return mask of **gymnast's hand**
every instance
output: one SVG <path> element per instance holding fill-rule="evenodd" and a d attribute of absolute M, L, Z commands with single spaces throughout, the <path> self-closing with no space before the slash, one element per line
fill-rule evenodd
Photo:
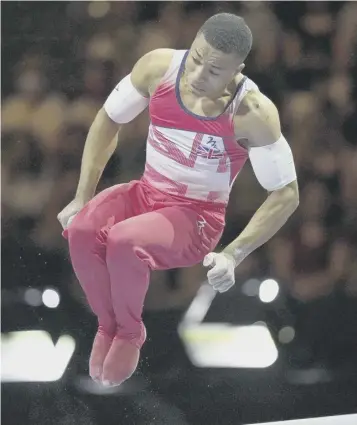
<path fill-rule="evenodd" d="M 58 215 L 57 218 L 61 225 L 62 225 L 63 229 L 66 229 L 74 218 L 77 213 L 84 207 L 85 203 L 85 202 L 79 200 L 75 198 L 75 199 L 70 202 Z"/>
<path fill-rule="evenodd" d="M 228 291 L 235 283 L 235 271 L 236 263 L 234 258 L 230 254 L 224 253 L 214 253 L 212 252 L 205 256 L 203 263 L 203 266 L 211 268 L 207 274 L 208 283 L 217 291 L 221 293 Z"/>

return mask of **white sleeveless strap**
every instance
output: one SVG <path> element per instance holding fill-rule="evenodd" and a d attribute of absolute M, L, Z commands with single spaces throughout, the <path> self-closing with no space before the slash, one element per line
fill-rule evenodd
<path fill-rule="evenodd" d="M 173 55 L 172 59 L 168 68 L 161 80 L 160 83 L 161 84 L 165 82 L 170 82 L 174 83 L 176 80 L 177 74 L 180 67 L 183 59 L 186 52 L 186 50 L 176 50 Z"/>
<path fill-rule="evenodd" d="M 235 97 L 232 103 L 234 114 L 235 114 L 239 106 L 246 94 L 250 91 L 254 90 L 258 90 L 258 86 L 250 79 L 248 77 L 244 76 L 244 80 L 242 85 L 238 92 L 237 92 Z"/>

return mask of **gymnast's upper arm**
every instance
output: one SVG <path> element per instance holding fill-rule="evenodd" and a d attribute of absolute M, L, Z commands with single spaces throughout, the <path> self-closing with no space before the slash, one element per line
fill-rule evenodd
<path fill-rule="evenodd" d="M 115 122 L 119 124 L 127 123 L 131 121 L 143 111 L 149 105 L 149 98 L 153 88 L 165 73 L 170 63 L 173 51 L 170 49 L 158 49 L 148 53 L 139 59 L 133 68 L 132 72 L 120 81 L 110 94 L 104 104 L 104 109 L 110 118 Z"/>
<path fill-rule="evenodd" d="M 254 172 L 259 182 L 266 190 L 271 191 L 279 190 L 297 180 L 293 155 L 290 147 L 287 141 L 281 132 L 279 114 L 276 107 L 271 100 L 259 92 L 252 92 L 246 96 L 238 109 L 235 125 L 238 139 L 244 139 L 244 145 L 248 149 L 250 161 Z"/>

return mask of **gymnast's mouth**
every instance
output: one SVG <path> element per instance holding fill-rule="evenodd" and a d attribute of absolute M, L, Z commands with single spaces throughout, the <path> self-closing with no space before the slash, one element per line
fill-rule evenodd
<path fill-rule="evenodd" d="M 203 91 L 204 93 L 204 89 L 202 87 L 192 84 L 191 83 L 191 88 L 196 92 L 202 93 Z"/>

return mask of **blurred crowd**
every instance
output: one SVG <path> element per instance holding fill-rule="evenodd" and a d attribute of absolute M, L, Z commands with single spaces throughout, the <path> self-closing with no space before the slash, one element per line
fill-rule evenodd
<path fill-rule="evenodd" d="M 254 48 L 246 63 L 245 71 L 276 104 L 280 112 L 283 131 L 293 150 L 299 179 L 301 197 L 299 209 L 275 238 L 249 257 L 237 271 L 237 280 L 254 275 L 271 275 L 283 282 L 290 297 L 306 302 L 328 295 L 337 289 L 352 297 L 357 296 L 357 165 L 357 2 L 96 2 L 14 2 L 6 5 L 8 18 L 3 23 L 2 148 L 2 230 L 4 287 L 11 286 L 11 281 L 24 272 L 29 286 L 41 285 L 46 279 L 57 285 L 69 285 L 75 294 L 79 290 L 68 263 L 66 243 L 61 236 L 61 228 L 56 218 L 57 214 L 74 197 L 86 134 L 98 110 L 116 83 L 127 74 L 139 56 L 155 48 L 188 48 L 201 24 L 212 14 L 222 11 L 237 13 L 245 18 L 254 35 Z M 106 169 L 98 189 L 140 177 L 144 165 L 148 115 L 144 113 L 121 132 L 118 148 Z M 192 297 L 205 275 L 201 265 L 188 269 L 155 274 L 147 300 L 148 308 L 165 308 L 186 305 Z M 237 236 L 266 197 L 248 163 L 236 182 L 229 207 L 223 245 Z M 52 270 L 44 269 L 44 257 L 47 264 L 56 264 Z M 16 26 L 10 17 L 16 15 Z"/>

